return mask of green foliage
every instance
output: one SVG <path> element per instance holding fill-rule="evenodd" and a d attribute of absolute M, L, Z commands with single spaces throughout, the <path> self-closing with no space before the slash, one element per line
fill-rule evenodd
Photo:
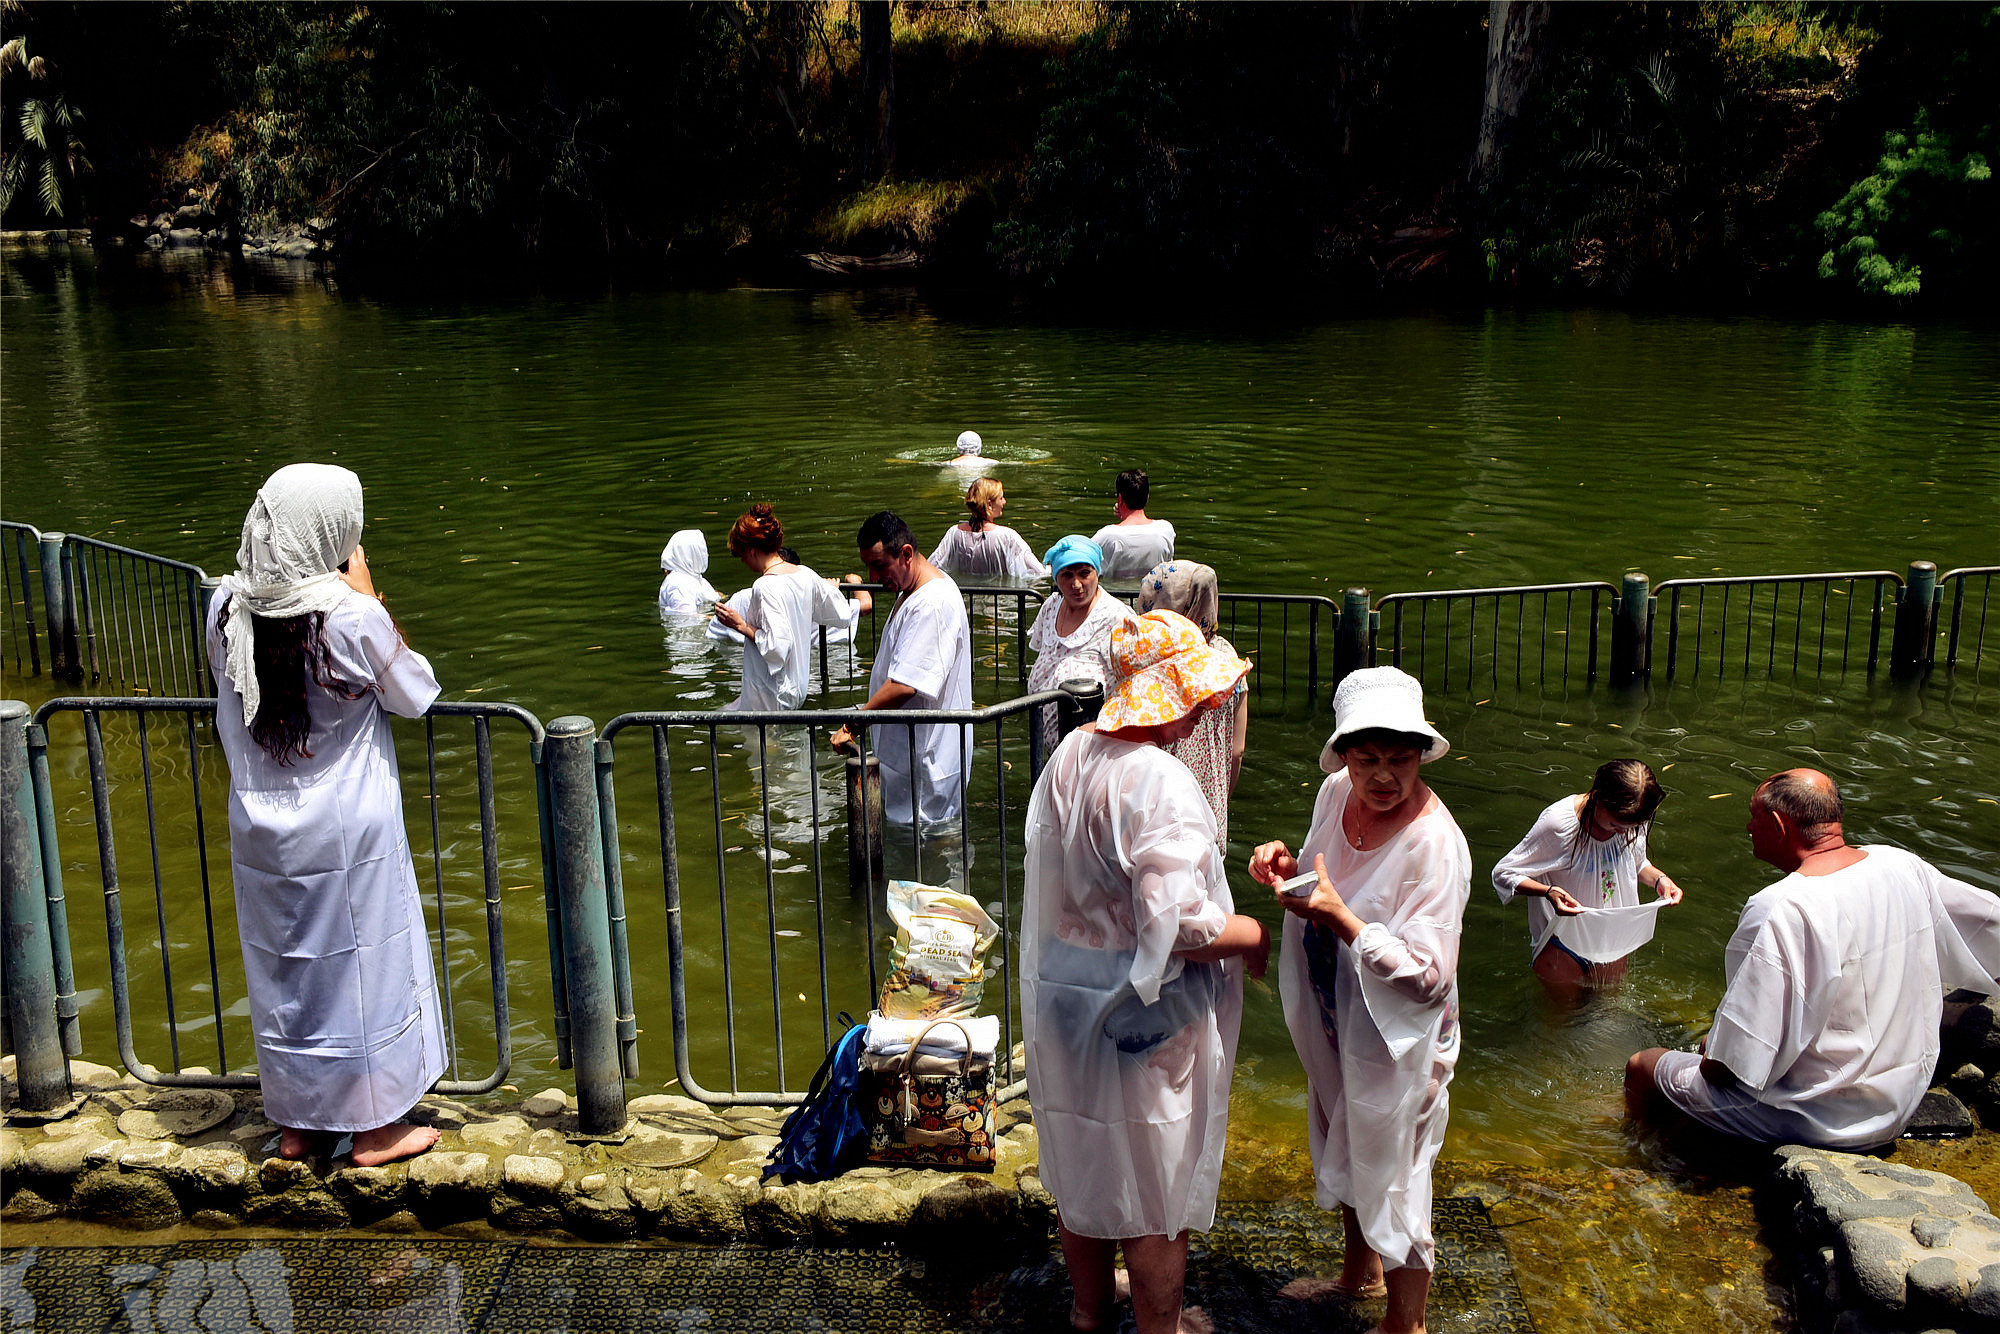
<path fill-rule="evenodd" d="M 21 97 L 6 97 L 6 115 L 18 133 L 18 141 L 0 148 L 0 217 L 12 212 L 17 201 L 28 197 L 38 204 L 43 221 L 66 223 L 82 220 L 83 202 L 80 177 L 92 169 L 81 135 L 82 113 L 71 106 L 63 89 L 42 87 Z M 15 36 L 0 46 L 0 81 L 12 82 L 6 93 L 12 94 L 24 78 L 34 85 L 46 85 L 53 81 L 54 69 L 44 58 L 30 54 L 25 36 Z"/>
<path fill-rule="evenodd" d="M 1855 183 L 1835 206 L 1818 217 L 1817 226 L 1827 245 L 1817 267 L 1820 278 L 1846 282 L 1866 295 L 1898 298 L 1915 297 L 1921 290 L 1926 256 L 1953 266 L 1967 248 L 1969 227 L 1992 233 L 1991 215 L 2000 204 L 1994 197 L 1988 156 L 1977 147 L 1954 156 L 1950 136 L 1932 131 L 1927 111 L 1919 110 L 1913 129 L 1884 135 L 1883 154 L 1874 173 Z"/>

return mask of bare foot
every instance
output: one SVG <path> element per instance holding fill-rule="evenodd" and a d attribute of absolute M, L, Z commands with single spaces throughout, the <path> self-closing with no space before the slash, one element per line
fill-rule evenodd
<path fill-rule="evenodd" d="M 1201 1307 L 1186 1307 L 1181 1314 L 1179 1324 L 1179 1334 L 1214 1334 L 1215 1328 L 1214 1323 Z"/>
<path fill-rule="evenodd" d="M 420 1155 L 438 1142 L 440 1131 L 431 1127 L 395 1123 L 384 1127 L 355 1133 L 351 1161 L 358 1167 L 372 1167 Z"/>
<path fill-rule="evenodd" d="M 302 1160 L 313 1156 L 322 1139 L 321 1132 L 287 1127 L 280 1127 L 281 1131 L 279 1151 L 279 1157 L 290 1160 Z"/>
<path fill-rule="evenodd" d="M 1130 1276 L 1127 1268 L 1114 1268 L 1113 1277 L 1113 1305 L 1130 1303 L 1132 1297 Z"/>
<path fill-rule="evenodd" d="M 1351 1300 L 1380 1298 L 1387 1294 L 1386 1281 L 1380 1277 L 1356 1285 L 1344 1279 L 1330 1279 L 1303 1277 L 1294 1280 L 1281 1289 L 1278 1295 L 1283 1298 L 1309 1303 L 1324 1300 Z"/>

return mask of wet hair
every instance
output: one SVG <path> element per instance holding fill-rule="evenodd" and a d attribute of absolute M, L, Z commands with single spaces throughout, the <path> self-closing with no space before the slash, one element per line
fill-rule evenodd
<path fill-rule="evenodd" d="M 994 505 L 1002 496 L 1003 490 L 1001 483 L 993 478 L 981 477 L 972 482 L 965 495 L 965 505 L 970 514 L 969 525 L 974 532 L 994 521 L 996 516 L 991 512 Z"/>
<path fill-rule="evenodd" d="M 776 553 L 783 544 L 784 530 L 771 505 L 767 503 L 757 503 L 735 521 L 728 534 L 727 545 L 732 555 L 740 557 L 748 551 Z"/>
<path fill-rule="evenodd" d="M 1844 806 L 1837 788 L 1829 778 L 1823 786 L 1789 770 L 1767 778 L 1755 794 L 1766 810 L 1779 814 L 1794 826 L 1801 840 L 1811 843 L 1825 836 L 1843 822 Z"/>
<path fill-rule="evenodd" d="M 334 672 L 330 649 L 324 639 L 325 612 L 314 612 L 295 617 L 275 618 L 252 614 L 253 655 L 261 699 L 249 730 L 253 740 L 278 764 L 289 767 L 298 759 L 312 759 L 313 753 L 308 746 L 312 726 L 308 703 L 308 681 L 345 699 L 359 699 L 367 690 L 341 680 Z M 228 617 L 226 602 L 220 615 L 226 644 Z"/>
<path fill-rule="evenodd" d="M 1372 746 L 1378 749 L 1414 749 L 1421 756 L 1434 744 L 1431 738 L 1422 734 L 1381 727 L 1357 730 L 1339 738 L 1335 748 L 1337 753 L 1344 756 L 1350 749 L 1362 746 Z"/>
<path fill-rule="evenodd" d="M 1144 510 L 1149 496 L 1150 485 L 1147 473 L 1140 469 L 1129 469 L 1119 473 L 1116 482 L 1116 493 L 1129 509 Z"/>
<path fill-rule="evenodd" d="M 907 524 L 893 511 L 883 510 L 869 517 L 861 527 L 857 540 L 857 547 L 863 551 L 880 543 L 886 555 L 893 557 L 899 554 L 905 546 L 915 547 L 915 539 Z"/>
<path fill-rule="evenodd" d="M 803 563 L 797 552 L 789 546 L 780 546 L 776 553 L 782 560 L 795 565 L 802 565 Z"/>
<path fill-rule="evenodd" d="M 1579 815 L 1578 840 L 1590 839 L 1595 812 L 1600 809 L 1627 828 L 1622 832 L 1627 842 L 1635 840 L 1649 825 L 1657 808 L 1666 795 L 1649 766 L 1635 758 L 1607 761 L 1598 768 Z"/>

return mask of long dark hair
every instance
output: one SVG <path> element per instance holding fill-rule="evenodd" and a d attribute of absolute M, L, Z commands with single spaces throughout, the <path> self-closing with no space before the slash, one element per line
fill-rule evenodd
<path fill-rule="evenodd" d="M 1627 827 L 1621 834 L 1628 844 L 1648 830 L 1655 812 L 1666 795 L 1649 766 L 1635 758 L 1607 761 L 1598 769 L 1579 815 L 1578 848 L 1588 846 L 1594 813 L 1599 808 Z"/>
<path fill-rule="evenodd" d="M 351 701 L 367 692 L 340 679 L 334 672 L 330 649 L 324 639 L 325 612 L 313 612 L 298 617 L 272 618 L 251 614 L 255 667 L 261 699 L 250 729 L 252 738 L 278 763 L 286 766 L 313 755 L 307 744 L 312 729 L 307 696 L 308 681 Z M 226 628 L 227 606 L 221 614 Z"/>

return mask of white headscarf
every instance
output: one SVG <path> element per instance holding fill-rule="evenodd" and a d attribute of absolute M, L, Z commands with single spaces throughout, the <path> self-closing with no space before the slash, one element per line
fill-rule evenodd
<path fill-rule="evenodd" d="M 253 615 L 281 619 L 334 609 L 351 590 L 337 569 L 356 549 L 363 524 L 362 488 L 358 475 L 343 466 L 310 463 L 290 465 L 275 472 L 259 491 L 245 519 L 236 572 L 220 581 L 230 597 L 226 630 L 226 671 L 242 697 L 245 727 L 253 723 L 262 699 L 255 665 Z"/>
<path fill-rule="evenodd" d="M 982 437 L 976 432 L 967 429 L 958 436 L 955 447 L 958 454 L 976 456 L 981 454 L 983 447 Z"/>
<path fill-rule="evenodd" d="M 662 569 L 698 577 L 703 576 L 709 565 L 709 554 L 704 535 L 699 529 L 683 529 L 673 534 L 660 556 Z"/>

